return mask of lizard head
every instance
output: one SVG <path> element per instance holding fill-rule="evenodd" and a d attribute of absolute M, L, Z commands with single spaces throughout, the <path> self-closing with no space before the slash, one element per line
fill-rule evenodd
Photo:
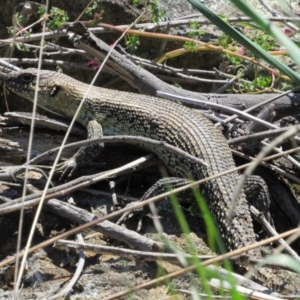
<path fill-rule="evenodd" d="M 29 100 L 33 101 L 34 94 L 36 89 L 42 94 L 47 94 L 50 96 L 54 96 L 60 86 L 56 82 L 56 78 L 61 73 L 51 71 L 43 70 L 39 71 L 40 75 L 38 87 L 37 82 L 38 70 L 33 68 L 29 68 L 24 70 L 16 71 L 10 73 L 6 75 L 5 80 L 6 87 L 12 91 L 28 99 Z"/>
<path fill-rule="evenodd" d="M 72 91 L 73 84 L 69 77 L 61 73 L 47 70 L 40 70 L 32 68 L 11 72 L 5 76 L 5 85 L 9 90 L 33 102 L 34 100 L 35 91 L 38 90 L 38 106 L 59 115 L 67 116 L 66 113 L 71 107 L 69 101 L 72 101 L 67 97 L 68 91 L 65 87 Z M 37 80 L 38 76 L 39 71 L 39 81 Z"/>

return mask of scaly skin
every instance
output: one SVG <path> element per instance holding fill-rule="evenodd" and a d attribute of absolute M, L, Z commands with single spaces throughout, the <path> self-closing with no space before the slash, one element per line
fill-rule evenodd
<path fill-rule="evenodd" d="M 123 92 L 96 87 L 92 87 L 86 100 L 76 120 L 87 128 L 90 138 L 102 135 L 102 129 L 104 134 L 123 134 L 141 136 L 166 142 L 178 147 L 191 154 L 204 160 L 210 167 L 198 165 L 158 147 L 149 149 L 158 155 L 173 175 L 180 177 L 192 177 L 197 180 L 234 168 L 235 166 L 230 150 L 225 139 L 219 130 L 215 128 L 209 120 L 184 106 L 164 99 L 132 93 Z M 240 194 L 235 210 L 235 214 L 229 227 L 226 223 L 226 218 L 230 209 L 234 191 L 239 178 L 238 172 L 233 172 L 208 182 L 201 187 L 201 191 L 206 199 L 228 251 L 255 243 L 255 237 L 250 213 L 244 192 Z M 88 87 L 89 86 L 61 73 L 49 71 L 40 71 L 38 105 L 46 109 L 69 119 L 73 118 L 74 114 Z M 14 92 L 32 101 L 36 87 L 37 69 L 27 69 L 16 72 L 11 72 L 5 79 L 6 86 Z M 263 283 L 274 285 L 269 279 L 275 277 L 272 270 L 260 269 L 259 276 Z M 83 154 L 87 154 L 84 148 L 75 158 L 76 162 L 80 164 Z M 259 250 L 254 250 L 249 254 L 257 258 L 261 257 Z M 298 293 L 297 288 L 291 288 L 290 292 Z M 276 284 L 280 290 L 281 283 Z"/>

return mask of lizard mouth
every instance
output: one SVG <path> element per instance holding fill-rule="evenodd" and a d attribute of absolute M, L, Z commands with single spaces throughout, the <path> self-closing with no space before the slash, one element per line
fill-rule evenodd
<path fill-rule="evenodd" d="M 15 81 L 7 79 L 5 79 L 5 84 L 8 89 L 13 91 L 14 92 L 25 92 L 25 93 L 30 91 L 29 86 L 28 84 L 21 84 Z"/>
<path fill-rule="evenodd" d="M 32 83 L 34 79 L 34 77 L 30 74 L 25 74 L 22 74 L 22 76 L 15 77 L 8 74 L 5 78 L 5 84 L 8 88 L 14 92 L 21 92 L 26 93 L 30 91 L 34 90 L 32 86 L 33 86 Z"/>

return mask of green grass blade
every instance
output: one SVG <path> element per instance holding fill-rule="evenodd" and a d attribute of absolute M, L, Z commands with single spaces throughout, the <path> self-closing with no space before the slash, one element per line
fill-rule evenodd
<path fill-rule="evenodd" d="M 291 57 L 298 66 L 300 66 L 300 50 L 293 41 L 278 28 L 254 8 L 245 1 L 237 0 L 229 0 L 233 3 L 245 14 L 247 15 L 267 33 L 271 35 L 279 41 L 283 45 L 287 48 L 286 49 Z"/>
<path fill-rule="evenodd" d="M 271 264 L 275 262 L 277 264 L 281 265 L 290 269 L 299 274 L 300 274 L 300 264 L 295 259 L 288 255 L 284 254 L 276 254 L 272 255 L 263 259 L 262 262 L 257 265 L 257 268 L 259 268 L 266 264 L 270 263 Z"/>
<path fill-rule="evenodd" d="M 295 83 L 300 84 L 300 76 L 295 72 L 287 66 L 275 58 L 267 52 L 257 45 L 234 28 L 225 22 L 209 9 L 197 0 L 187 0 L 208 19 L 214 24 L 239 43 L 245 47 L 250 51 L 256 56 L 262 59 L 277 69 L 284 74 L 291 78 Z M 256 13 L 252 13 L 251 18 L 253 14 L 256 16 L 255 20 L 259 20 L 261 21 L 257 24 L 268 32 L 271 32 L 273 36 L 277 39 L 280 37 L 279 41 L 285 45 L 290 54 L 293 59 L 297 58 L 296 62 L 300 67 L 300 52 L 297 46 L 286 36 L 269 21 L 265 19 L 264 22 L 260 19 Z M 234 0 L 230 0 L 240 8 L 247 8 L 247 12 L 252 9 L 246 3 L 246 1 Z"/>

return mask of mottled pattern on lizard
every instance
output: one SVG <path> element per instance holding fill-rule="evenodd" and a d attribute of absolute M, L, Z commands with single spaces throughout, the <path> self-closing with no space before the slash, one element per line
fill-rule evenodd
<path fill-rule="evenodd" d="M 190 162 L 186 159 L 158 147 L 146 147 L 158 155 L 172 174 L 178 177 L 200 179 L 234 168 L 235 166 L 230 150 L 221 132 L 207 119 L 184 106 L 164 99 L 132 93 L 123 92 L 96 87 L 92 87 L 76 120 L 88 129 L 90 138 L 101 136 L 103 130 L 103 134 L 122 134 L 142 136 L 166 142 L 178 147 L 191 154 L 204 160 L 209 166 L 201 166 Z M 225 222 L 230 209 L 234 191 L 239 179 L 239 175 L 236 171 L 213 180 L 200 187 L 203 195 L 206 199 L 210 210 L 216 222 L 227 249 L 231 250 L 255 243 L 255 236 L 248 206 L 244 191 L 240 194 L 230 226 Z M 40 75 L 38 105 L 50 111 L 67 118 L 72 119 L 74 114 L 88 87 L 89 86 L 61 73 L 49 71 L 41 71 Z M 10 73 L 5 80 L 7 87 L 14 92 L 32 101 L 36 84 L 37 69 L 27 69 Z M 274 280 L 274 274 L 272 270 L 260 269 L 259 274 L 263 283 L 268 283 L 270 279 Z M 251 251 L 250 255 L 260 259 L 261 255 L 259 249 Z M 290 287 L 294 293 L 298 293 L 297 288 Z M 77 156 L 73 162 L 81 164 Z M 82 149 L 80 154 L 86 154 L 86 149 Z M 89 159 L 93 158 L 94 153 L 89 153 Z"/>

